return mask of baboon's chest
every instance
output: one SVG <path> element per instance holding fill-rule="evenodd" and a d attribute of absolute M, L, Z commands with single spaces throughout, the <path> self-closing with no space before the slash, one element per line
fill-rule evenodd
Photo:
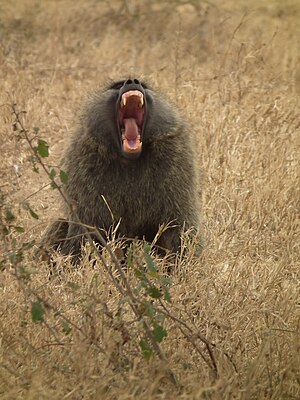
<path fill-rule="evenodd" d="M 157 219 L 157 215 L 162 211 L 164 202 L 168 196 L 168 183 L 164 182 L 160 177 L 150 171 L 145 172 L 141 171 L 126 173 L 122 172 L 117 175 L 112 176 L 100 188 L 101 196 L 110 208 L 115 217 L 121 218 L 128 224 L 137 225 L 142 221 L 148 221 L 152 218 Z"/>

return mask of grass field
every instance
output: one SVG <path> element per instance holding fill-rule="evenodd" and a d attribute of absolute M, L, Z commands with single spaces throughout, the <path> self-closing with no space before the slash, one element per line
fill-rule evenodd
<path fill-rule="evenodd" d="M 300 398 L 300 127 L 300 4 L 298 0 L 158 1 L 95 0 L 69 1 L 2 0 L 0 4 L 0 150 L 1 232 L 0 261 L 0 399 L 7 399 L 287 399 Z M 44 163 L 56 167 L 75 124 L 80 105 L 89 91 L 110 80 L 131 75 L 142 76 L 173 101 L 195 130 L 194 143 L 202 176 L 202 224 L 206 245 L 200 258 L 193 258 L 193 246 L 187 243 L 188 251 L 178 262 L 169 289 L 172 302 L 150 296 L 146 289 L 137 291 L 138 280 L 129 267 L 124 280 L 119 278 L 109 254 L 104 254 L 117 285 L 99 260 L 92 268 L 87 255 L 78 269 L 71 268 L 67 259 L 64 264 L 58 255 L 62 273 L 49 277 L 48 265 L 33 261 L 33 249 L 24 249 L 24 244 L 38 239 L 49 222 L 60 216 L 57 190 L 50 189 L 49 178 L 39 166 L 39 173 L 33 172 L 30 147 L 11 110 L 27 111 L 19 116 L 27 133 L 32 139 L 36 134 L 50 145 L 50 154 Z M 168 335 L 144 349 L 140 340 L 149 341 L 145 324 L 154 332 L 158 324 Z M 133 264 L 147 263 L 142 247 L 137 244 Z M 136 296 L 138 315 L 134 315 L 129 294 Z M 154 255 L 154 262 L 163 272 L 165 262 Z M 28 203 L 39 219 L 33 217 L 23 203 Z M 163 276 L 159 273 L 158 286 L 163 282 Z M 124 282 L 129 284 L 130 292 L 124 289 Z"/>

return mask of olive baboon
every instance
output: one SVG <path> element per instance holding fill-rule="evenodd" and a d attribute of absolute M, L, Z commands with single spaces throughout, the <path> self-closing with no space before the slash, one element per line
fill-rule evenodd
<path fill-rule="evenodd" d="M 143 239 L 152 242 L 161 224 L 171 223 L 169 228 L 163 232 L 156 243 L 158 247 L 174 252 L 180 249 L 180 237 L 182 229 L 194 228 L 197 233 L 199 226 L 198 187 L 196 166 L 189 126 L 181 118 L 170 104 L 145 84 L 136 79 L 128 79 L 111 84 L 106 88 L 91 95 L 85 107 L 77 129 L 71 140 L 64 157 L 63 169 L 68 175 L 68 181 L 64 189 L 66 196 L 75 207 L 76 218 L 70 212 L 64 221 L 54 223 L 47 231 L 42 242 L 50 248 L 59 249 L 62 254 L 72 254 L 75 259 L 80 256 L 84 232 L 82 226 L 70 221 L 79 221 L 107 232 L 112 224 L 119 220 L 118 234 L 122 237 Z"/>

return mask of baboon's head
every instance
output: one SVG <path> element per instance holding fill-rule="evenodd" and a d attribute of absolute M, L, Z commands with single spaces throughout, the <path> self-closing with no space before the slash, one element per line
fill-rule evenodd
<path fill-rule="evenodd" d="M 102 144 L 117 152 L 123 157 L 130 159 L 134 159 L 140 157 L 146 150 L 148 145 L 163 136 L 169 135 L 175 125 L 176 116 L 172 108 L 162 99 L 160 95 L 149 88 L 146 84 L 135 78 L 131 78 L 125 80 L 114 82 L 100 94 L 98 93 L 87 109 L 89 131 L 100 140 Z"/>

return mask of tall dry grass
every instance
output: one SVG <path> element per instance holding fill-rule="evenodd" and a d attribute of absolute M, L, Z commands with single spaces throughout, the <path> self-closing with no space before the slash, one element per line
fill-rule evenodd
<path fill-rule="evenodd" d="M 146 362 L 137 344 L 142 331 L 124 299 L 99 261 L 93 268 L 87 256 L 80 267 L 74 270 L 65 262 L 62 273 L 49 279 L 48 266 L 33 261 L 31 250 L 24 250 L 23 269 L 14 268 L 13 259 L 0 273 L 0 396 L 4 399 L 127 399 L 131 398 L 256 399 L 300 399 L 300 318 L 299 163 L 300 128 L 299 98 L 300 90 L 299 27 L 300 7 L 298 1 L 272 1 L 232 2 L 130 1 L 35 2 L 30 0 L 13 2 L 7 0 L 0 3 L 0 67 L 1 152 L 0 187 L 5 208 L 14 210 L 17 224 L 25 228 L 24 234 L 10 234 L 1 244 L 2 260 L 8 250 L 39 237 L 48 222 L 59 215 L 57 193 L 50 188 L 46 174 L 33 172 L 28 145 L 13 129 L 12 103 L 25 111 L 22 121 L 32 135 L 38 127 L 38 135 L 49 142 L 51 153 L 47 163 L 56 165 L 75 123 L 79 105 L 88 91 L 109 79 L 135 73 L 144 76 L 178 105 L 195 130 L 194 141 L 202 174 L 203 202 L 202 218 L 205 235 L 205 248 L 201 258 L 181 258 L 172 277 L 170 315 L 164 322 L 168 335 L 160 345 L 166 361 L 156 357 Z M 42 302 L 45 314 L 43 323 L 32 322 L 31 305 L 38 299 Z M 27 200 L 40 217 L 37 221 L 18 205 Z M 143 263 L 142 248 L 137 247 L 135 262 Z M 125 273 L 130 284 L 135 285 L 135 278 L 130 269 Z M 176 376 L 178 385 L 168 378 L 170 369 Z M 163 270 L 165 261 L 155 258 L 158 267 Z M 211 359 L 204 341 L 210 343 Z"/>

